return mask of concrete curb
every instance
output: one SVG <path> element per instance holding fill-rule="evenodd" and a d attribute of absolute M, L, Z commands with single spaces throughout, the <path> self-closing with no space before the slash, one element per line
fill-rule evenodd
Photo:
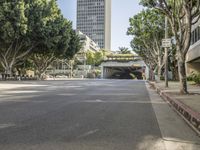
<path fill-rule="evenodd" d="M 200 113 L 195 111 L 191 108 L 180 101 L 174 98 L 170 97 L 171 96 L 163 91 L 153 83 L 148 81 L 148 82 L 156 91 L 164 100 L 168 102 L 168 103 L 188 124 L 198 135 L 199 137 L 200 135 Z"/>

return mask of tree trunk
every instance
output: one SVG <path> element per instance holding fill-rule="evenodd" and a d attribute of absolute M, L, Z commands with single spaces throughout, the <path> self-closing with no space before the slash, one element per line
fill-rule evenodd
<path fill-rule="evenodd" d="M 172 65 L 174 66 L 171 68 L 172 74 L 172 79 L 175 81 L 179 81 L 179 75 L 178 71 L 177 62 L 175 61 Z"/>
<path fill-rule="evenodd" d="M 10 67 L 8 66 L 6 66 L 5 71 L 5 73 L 11 75 L 11 71 L 12 72 Z"/>
<path fill-rule="evenodd" d="M 152 68 L 150 64 L 149 69 L 149 80 L 152 81 Z"/>
<path fill-rule="evenodd" d="M 11 77 L 12 75 L 12 70 L 10 66 L 7 66 L 3 69 L 5 69 L 5 80 L 7 80 L 7 77 Z"/>
<path fill-rule="evenodd" d="M 158 76 L 157 82 L 160 82 L 161 76 L 161 68 L 162 68 L 159 64 L 158 66 L 158 71 L 157 78 Z"/>
<path fill-rule="evenodd" d="M 38 77 L 38 80 L 43 80 L 44 78 L 43 79 L 44 72 L 39 70 L 37 73 Z"/>
<path fill-rule="evenodd" d="M 153 68 L 150 64 L 149 73 L 149 77 L 150 81 L 154 81 L 155 80 L 154 71 L 153 73 Z"/>
<path fill-rule="evenodd" d="M 187 83 L 186 70 L 185 59 L 180 56 L 179 55 L 178 62 L 178 67 L 179 73 L 180 87 L 180 93 L 183 94 L 188 94 Z"/>

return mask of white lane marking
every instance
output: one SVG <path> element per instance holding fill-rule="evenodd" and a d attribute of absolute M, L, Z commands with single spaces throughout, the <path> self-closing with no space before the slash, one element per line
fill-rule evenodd
<path fill-rule="evenodd" d="M 5 94 L 14 94 L 27 93 L 37 93 L 42 91 L 36 91 L 30 90 L 28 91 L 22 90 L 20 91 L 4 91 Z"/>
<path fill-rule="evenodd" d="M 7 123 L 9 124 L 0 124 L 0 129 L 2 129 L 10 127 L 15 126 L 15 124 Z"/>
<path fill-rule="evenodd" d="M 94 101 L 98 102 L 104 102 L 102 100 L 98 99 Z"/>
<path fill-rule="evenodd" d="M 99 129 L 94 129 L 96 130 L 92 130 L 85 133 L 77 137 L 80 138 L 86 137 L 95 133 L 99 131 Z"/>
<path fill-rule="evenodd" d="M 63 94 L 56 94 L 59 96 L 73 96 L 78 94 L 75 93 L 67 93 Z"/>

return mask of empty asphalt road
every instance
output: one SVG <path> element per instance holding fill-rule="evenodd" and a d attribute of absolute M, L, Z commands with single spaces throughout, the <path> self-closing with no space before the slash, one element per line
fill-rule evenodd
<path fill-rule="evenodd" d="M 167 104 L 158 97 L 147 90 L 145 82 L 141 81 L 123 80 L 71 80 L 67 81 L 48 81 L 16 82 L 0 82 L 0 150 L 166 150 L 171 149 L 176 144 L 185 144 L 190 146 L 186 150 L 195 150 L 198 146 L 198 138 L 193 131 L 189 129 L 175 113 L 169 108 Z M 186 132 L 186 135 L 176 135 L 180 132 Z M 178 123 L 173 126 L 173 122 Z M 170 116 L 176 116 L 171 118 Z M 184 131 L 178 131 L 179 129 Z"/>

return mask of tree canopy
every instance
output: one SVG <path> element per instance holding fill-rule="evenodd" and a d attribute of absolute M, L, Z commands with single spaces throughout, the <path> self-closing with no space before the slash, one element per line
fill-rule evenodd
<path fill-rule="evenodd" d="M 68 58 L 73 56 L 80 49 L 79 38 L 77 37 L 75 32 L 72 28 L 71 22 L 64 18 L 60 10 L 57 5 L 56 0 L 17 0 L 11 1 L 3 0 L 1 1 L 0 10 L 0 62 L 6 74 L 11 74 L 13 67 L 20 61 L 28 59 L 31 59 L 37 69 L 43 72 L 48 65 L 54 60 L 58 58 Z"/>
<path fill-rule="evenodd" d="M 159 10 L 159 12 L 163 14 L 167 17 L 169 22 L 171 26 L 172 31 L 176 41 L 176 52 L 178 63 L 179 75 L 180 83 L 180 92 L 183 93 L 188 93 L 187 88 L 186 70 L 185 63 L 186 55 L 188 51 L 190 46 L 191 36 L 192 25 L 196 23 L 199 20 L 200 16 L 200 1 L 198 0 L 141 0 L 140 3 L 145 6 Z"/>
<path fill-rule="evenodd" d="M 133 35 L 133 39 L 131 42 L 131 46 L 136 53 L 139 54 L 150 68 L 158 68 L 158 79 L 160 79 L 161 74 L 161 70 L 164 64 L 163 59 L 163 51 L 161 46 L 161 42 L 164 36 L 164 15 L 158 13 L 158 11 L 154 9 L 146 9 L 131 18 L 130 17 L 129 23 L 130 21 L 130 26 L 127 33 L 129 35 Z"/>

